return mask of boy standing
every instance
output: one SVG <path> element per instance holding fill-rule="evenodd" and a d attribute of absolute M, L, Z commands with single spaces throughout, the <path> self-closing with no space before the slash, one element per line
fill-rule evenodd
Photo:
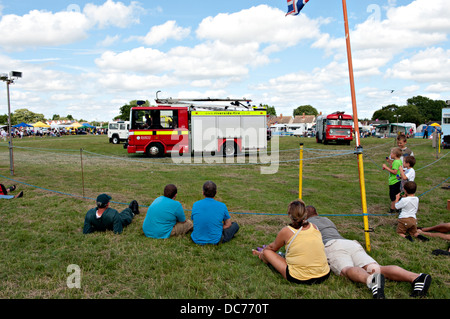
<path fill-rule="evenodd" d="M 399 174 L 399 169 L 402 165 L 400 158 L 402 154 L 400 147 L 396 147 L 391 150 L 390 158 L 394 160 L 393 161 L 391 167 L 390 167 L 385 164 L 382 165 L 383 170 L 387 170 L 389 173 L 389 194 L 391 202 L 390 209 L 390 213 L 394 213 L 396 210 L 395 205 L 396 195 L 401 192 L 401 181 L 397 178 L 397 174 Z M 385 159 L 389 162 L 389 158 Z"/>
<path fill-rule="evenodd" d="M 413 168 L 416 162 L 416 161 L 414 156 L 405 156 L 403 160 L 403 167 L 400 167 L 399 169 L 401 180 L 401 188 L 403 191 L 404 185 L 407 181 L 414 181 L 415 177 L 415 172 L 414 168 Z"/>
<path fill-rule="evenodd" d="M 413 241 L 411 235 L 423 241 L 428 241 L 429 239 L 420 234 L 417 229 L 417 220 L 416 215 L 418 210 L 419 202 L 419 198 L 415 196 L 415 194 L 417 187 L 416 183 L 412 181 L 407 181 L 404 186 L 405 196 L 400 199 L 400 194 L 397 194 L 395 202 L 395 209 L 402 209 L 398 219 L 397 232 L 400 236 L 409 240 Z"/>
<path fill-rule="evenodd" d="M 407 142 L 407 138 L 405 134 L 402 133 L 397 136 L 397 146 L 401 149 L 402 153 L 401 158 L 400 158 L 403 162 L 403 158 L 407 156 L 414 156 L 414 154 L 412 150 L 406 146 Z"/>

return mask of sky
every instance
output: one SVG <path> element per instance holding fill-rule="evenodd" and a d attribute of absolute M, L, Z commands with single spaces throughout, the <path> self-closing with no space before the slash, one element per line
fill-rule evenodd
<path fill-rule="evenodd" d="M 157 90 L 160 98 L 248 98 L 254 105 L 265 104 L 275 107 L 277 114 L 292 115 L 294 109 L 301 105 L 311 105 L 324 114 L 341 111 L 352 114 L 352 106 L 342 0 L 310 0 L 297 16 L 287 15 L 287 0 L 233 0 L 219 1 L 181 0 L 122 1 L 108 0 L 68 1 L 30 0 L 10 1 L 0 0 L 0 73 L 22 72 L 22 77 L 10 86 L 11 111 L 24 108 L 51 119 L 55 114 L 91 121 L 109 121 L 119 114 L 120 107 L 132 100 L 149 100 L 153 105 Z M 374 111 L 390 104 L 405 105 L 408 98 L 419 95 L 441 100 L 450 100 L 450 7 L 447 0 L 346 0 L 347 7 L 358 119 L 371 118 Z M 0 90 L 0 114 L 8 114 L 6 86 Z"/>

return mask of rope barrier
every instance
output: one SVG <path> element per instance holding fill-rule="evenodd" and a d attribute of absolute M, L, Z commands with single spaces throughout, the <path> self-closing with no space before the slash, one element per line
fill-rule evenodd
<path fill-rule="evenodd" d="M 94 198 L 73 194 L 63 192 L 49 189 L 19 181 L 2 175 L 0 173 L 0 177 L 34 188 L 67 196 L 96 201 Z M 341 152 L 338 154 L 333 154 L 315 157 L 307 159 L 308 160 L 355 154 L 355 151 L 329 150 L 307 148 L 303 150 L 311 152 L 321 152 L 330 151 Z M 91 154 L 91 156 L 108 158 L 116 160 L 122 160 L 140 163 L 148 163 L 148 161 L 143 161 L 100 154 L 84 150 L 85 153 Z M 353 216 L 351 217 L 362 216 L 389 216 L 393 214 L 329 214 L 328 215 L 320 214 L 323 216 L 346 217 Z M 49 150 L 53 151 L 57 150 L 71 152 L 79 152 L 79 150 L 63 149 L 56 149 L 24 147 L 14 146 L 16 148 L 20 148 L 28 150 L 35 150 L 44 151 Z M 230 212 L 230 214 L 253 215 L 285 216 L 285 214 L 265 213 Z M 432 191 L 450 179 L 450 177 L 448 177 L 437 185 L 417 196 L 420 197 Z M 447 152 L 446 154 L 437 160 L 427 165 L 416 170 L 417 171 L 424 169 L 438 162 L 447 156 L 450 152 Z M 280 163 L 299 162 L 301 159 L 293 159 L 295 160 L 290 160 L 274 162 L 270 163 Z M 151 164 L 172 165 L 181 165 L 176 163 L 161 163 L 153 163 Z M 364 154 L 371 162 L 380 168 L 382 168 L 366 154 Z M 256 163 L 229 163 L 227 164 L 252 165 Z M 189 165 L 211 165 L 211 163 L 195 163 Z M 126 203 L 111 201 L 113 203 L 123 205 L 129 205 Z M 140 205 L 140 207 L 148 208 L 150 206 Z M 377 148 L 386 144 L 386 143 L 372 148 Z M 297 151 L 300 149 L 292 149 L 292 151 Z"/>
<path fill-rule="evenodd" d="M 97 199 L 94 198 L 73 194 L 63 192 L 49 189 L 34 185 L 24 182 L 13 179 L 0 174 L 0 176 L 11 181 L 22 184 L 27 186 L 46 191 L 56 193 L 62 195 L 84 199 L 91 200 L 95 201 Z M 321 214 L 321 216 L 344 217 L 351 217 L 372 216 L 390 216 L 394 214 L 372 214 Z M 241 212 L 229 212 L 230 214 L 251 215 L 263 215 L 280 216 L 284 216 L 287 214 L 265 213 Z M 417 196 L 420 197 L 426 194 L 435 189 L 450 179 L 450 176 L 443 181 L 429 190 Z M 121 202 L 111 201 L 111 203 L 122 205 L 129 205 L 129 203 L 125 203 Z M 150 206 L 142 205 L 138 205 L 141 207 L 147 208 Z M 191 211 L 190 209 L 185 211 Z"/>

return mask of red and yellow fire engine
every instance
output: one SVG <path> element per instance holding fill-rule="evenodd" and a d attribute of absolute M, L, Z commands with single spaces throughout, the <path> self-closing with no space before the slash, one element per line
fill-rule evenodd
<path fill-rule="evenodd" d="M 222 154 L 226 156 L 231 156 L 253 150 L 259 150 L 267 148 L 267 113 L 265 108 L 250 107 L 251 100 L 245 99 L 160 99 L 156 98 L 157 106 L 140 106 L 132 107 L 130 113 L 130 127 L 128 139 L 126 146 L 128 153 L 141 153 L 153 157 L 159 157 L 167 154 L 176 153 L 180 155 L 197 153 Z"/>

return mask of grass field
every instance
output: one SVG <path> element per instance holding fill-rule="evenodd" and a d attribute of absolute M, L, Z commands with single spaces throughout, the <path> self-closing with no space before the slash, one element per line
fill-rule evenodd
<path fill-rule="evenodd" d="M 314 138 L 280 137 L 280 153 L 272 153 L 272 160 L 280 161 L 275 174 L 261 174 L 261 168 L 270 166 L 250 163 L 247 157 L 235 159 L 240 163 L 220 164 L 187 163 L 176 165 L 170 158 L 153 159 L 127 154 L 121 145 L 110 145 L 106 136 L 68 136 L 59 138 L 27 138 L 14 140 L 14 176 L 10 176 L 8 144 L 0 141 L 0 183 L 17 185 L 25 193 L 24 198 L 0 201 L 0 239 L 2 250 L 0 261 L 0 298 L 50 298 L 201 299 L 371 299 L 371 292 L 364 286 L 333 275 L 321 285 L 309 286 L 291 284 L 252 255 L 251 249 L 272 242 L 279 230 L 289 222 L 286 213 L 287 204 L 299 197 L 299 142 L 304 143 L 302 199 L 308 204 L 315 205 L 319 212 L 333 220 L 345 237 L 364 243 L 363 221 L 356 154 L 342 154 L 353 151 L 354 146 L 316 144 Z M 433 256 L 431 250 L 444 249 L 448 246 L 443 240 L 432 238 L 427 242 L 409 242 L 395 234 L 396 216 L 386 214 L 389 207 L 387 173 L 380 168 L 394 143 L 394 139 L 362 139 L 369 225 L 374 231 L 370 233 L 371 255 L 382 265 L 394 264 L 418 273 L 425 272 L 433 276 L 428 299 L 448 299 L 450 295 L 450 264 L 447 256 Z M 206 180 L 213 180 L 218 186 L 217 199 L 227 204 L 232 219 L 242 226 L 235 239 L 226 244 L 215 246 L 197 246 L 187 236 L 162 240 L 147 239 L 141 231 L 147 208 L 169 182 L 178 186 L 177 200 L 181 201 L 188 217 L 193 203 L 202 198 L 201 187 Z M 437 155 L 431 140 L 409 139 L 408 146 L 414 151 L 417 161 L 415 168 L 420 199 L 419 226 L 429 226 L 449 221 L 447 206 L 450 192 L 440 187 L 450 184 L 449 151 L 443 150 Z M 134 198 L 140 203 L 141 212 L 120 236 L 111 232 L 82 235 L 82 227 L 86 211 L 95 206 L 94 198 L 104 191 L 112 196 L 112 206 L 120 211 Z M 410 283 L 386 281 L 385 295 L 390 299 L 410 299 Z M 68 288 L 68 265 L 77 265 L 81 271 L 81 288 Z"/>

